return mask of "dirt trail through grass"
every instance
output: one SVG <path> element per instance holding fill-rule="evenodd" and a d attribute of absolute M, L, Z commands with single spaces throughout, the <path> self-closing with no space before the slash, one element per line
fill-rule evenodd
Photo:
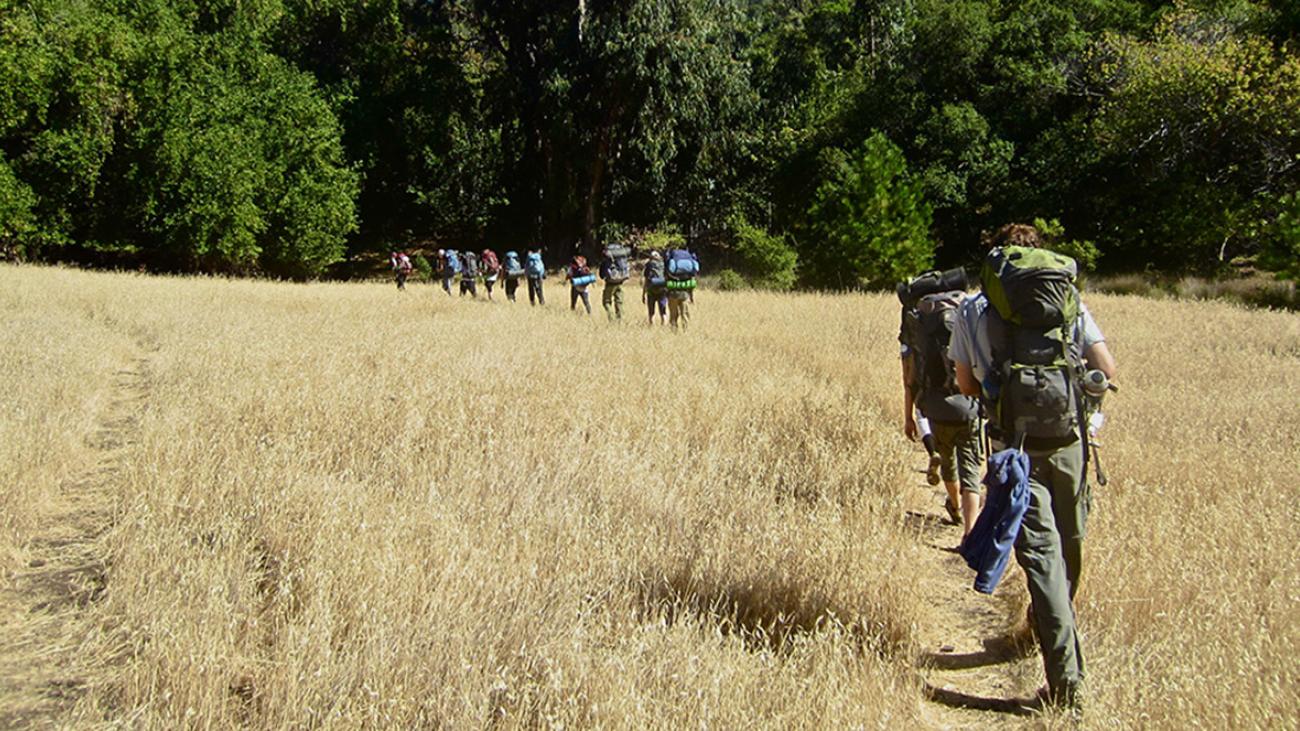
<path fill-rule="evenodd" d="M 931 488 L 920 478 L 906 519 L 918 538 L 928 549 L 918 575 L 933 608 L 925 625 L 920 628 L 922 648 L 919 664 L 928 700 L 924 710 L 926 720 L 935 728 L 954 729 L 1005 726 L 1035 714 L 1025 707 L 1039 685 L 1041 672 L 1038 654 L 1015 635 L 1006 618 L 1017 615 L 1018 586 L 1023 580 L 1017 568 L 1010 568 L 993 596 L 982 595 L 972 589 L 974 574 L 955 550 L 961 538 L 960 528 L 948 521 L 943 506 L 944 487 Z"/>
<path fill-rule="evenodd" d="M 45 512 L 29 548 L 29 559 L 10 585 L 0 589 L 0 729 L 63 727 L 67 722 L 65 717 L 85 688 L 90 659 L 84 647 L 95 629 L 87 624 L 85 609 L 103 595 L 108 569 L 104 538 L 113 526 L 123 458 L 135 442 L 140 416 L 148 400 L 150 383 L 149 354 L 153 347 L 148 341 L 137 343 L 137 356 L 119 366 L 101 397 L 93 428 L 85 441 L 90 453 L 87 467 L 62 482 L 59 493 Z"/>

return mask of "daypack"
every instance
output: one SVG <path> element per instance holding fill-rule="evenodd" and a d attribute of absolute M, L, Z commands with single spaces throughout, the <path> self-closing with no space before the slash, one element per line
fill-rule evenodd
<path fill-rule="evenodd" d="M 527 263 L 526 268 L 527 276 L 531 278 L 543 278 L 545 274 L 545 267 L 540 252 L 529 252 L 527 255 Z"/>
<path fill-rule="evenodd" d="M 505 253 L 504 268 L 506 278 L 512 280 L 516 280 L 526 275 L 525 271 L 520 261 L 518 253 L 514 251 L 508 251 Z"/>
<path fill-rule="evenodd" d="M 913 312 L 914 322 L 910 329 L 910 347 L 913 354 L 912 389 L 916 403 L 926 417 L 937 422 L 960 422 L 973 420 L 977 414 L 973 400 L 961 395 L 956 383 L 955 367 L 948 355 L 948 347 L 959 308 L 966 295 L 963 291 L 948 291 L 925 295 L 919 299 Z"/>
<path fill-rule="evenodd" d="M 478 274 L 478 257 L 472 252 L 466 252 L 461 256 L 463 257 L 461 274 L 463 280 L 472 280 L 476 278 Z"/>
<path fill-rule="evenodd" d="M 644 272 L 644 276 L 647 289 L 652 292 L 658 292 L 665 288 L 666 284 L 665 268 L 662 261 L 651 259 L 646 265 Z"/>
<path fill-rule="evenodd" d="M 669 279 L 682 280 L 693 279 L 699 272 L 699 263 L 693 254 L 685 249 L 673 249 L 668 254 L 666 264 L 666 271 Z"/>
<path fill-rule="evenodd" d="M 484 249 L 480 256 L 480 261 L 482 265 L 482 269 L 486 277 L 494 277 L 500 273 L 500 264 L 495 252 L 489 249 Z"/>
<path fill-rule="evenodd" d="M 443 270 L 446 277 L 461 272 L 461 262 L 457 250 L 447 249 L 445 252 L 445 258 L 446 266 Z"/>
<path fill-rule="evenodd" d="M 626 281 L 630 276 L 630 270 L 629 259 L 631 252 L 627 246 L 613 245 L 605 248 L 605 261 L 602 274 L 606 282 L 610 284 L 620 284 Z"/>
<path fill-rule="evenodd" d="M 990 250 L 981 273 L 982 287 L 989 304 L 986 314 L 994 367 L 983 386 L 985 400 L 990 407 L 991 424 L 1009 446 L 1018 446 L 1020 439 L 1063 443 L 1080 434 L 1082 428 L 1081 381 L 1084 370 L 1079 344 L 1072 341 L 1080 312 L 1080 300 L 1075 284 L 1077 265 L 1070 257 L 1048 250 L 1011 246 Z"/>
<path fill-rule="evenodd" d="M 399 253 L 391 258 L 391 263 L 394 270 L 396 271 L 409 273 L 413 268 L 412 263 L 408 256 L 404 253 Z"/>

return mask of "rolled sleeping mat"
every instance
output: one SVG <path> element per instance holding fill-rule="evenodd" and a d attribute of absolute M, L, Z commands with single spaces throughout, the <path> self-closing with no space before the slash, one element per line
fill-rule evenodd
<path fill-rule="evenodd" d="M 690 279 L 680 280 L 671 279 L 667 281 L 667 287 L 669 290 L 680 291 L 689 291 L 696 288 L 696 280 L 693 278 Z"/>
<path fill-rule="evenodd" d="M 588 285 L 596 281 L 596 276 L 593 274 L 588 274 L 583 276 L 572 279 L 570 283 L 574 286 L 583 286 Z"/>

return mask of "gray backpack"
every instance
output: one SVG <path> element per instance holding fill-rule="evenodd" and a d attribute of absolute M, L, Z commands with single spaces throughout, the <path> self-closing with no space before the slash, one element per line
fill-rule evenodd
<path fill-rule="evenodd" d="M 914 355 L 912 385 L 917 405 L 925 416 L 933 421 L 952 423 L 974 420 L 977 415 L 977 405 L 974 399 L 961 395 L 956 383 L 954 365 L 948 355 L 948 347 L 959 308 L 965 297 L 963 291 L 950 291 L 926 295 L 917 302 L 910 346 Z"/>

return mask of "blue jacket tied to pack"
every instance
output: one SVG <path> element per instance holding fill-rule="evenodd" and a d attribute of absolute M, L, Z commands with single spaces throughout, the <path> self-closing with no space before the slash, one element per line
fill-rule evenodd
<path fill-rule="evenodd" d="M 1028 455 L 1021 450 L 1005 449 L 990 456 L 984 483 L 987 488 L 986 504 L 959 551 L 969 566 L 977 572 L 973 588 L 980 593 L 992 594 L 1006 569 L 1025 514 L 1030 504 L 1029 476 L 1030 464 Z"/>

